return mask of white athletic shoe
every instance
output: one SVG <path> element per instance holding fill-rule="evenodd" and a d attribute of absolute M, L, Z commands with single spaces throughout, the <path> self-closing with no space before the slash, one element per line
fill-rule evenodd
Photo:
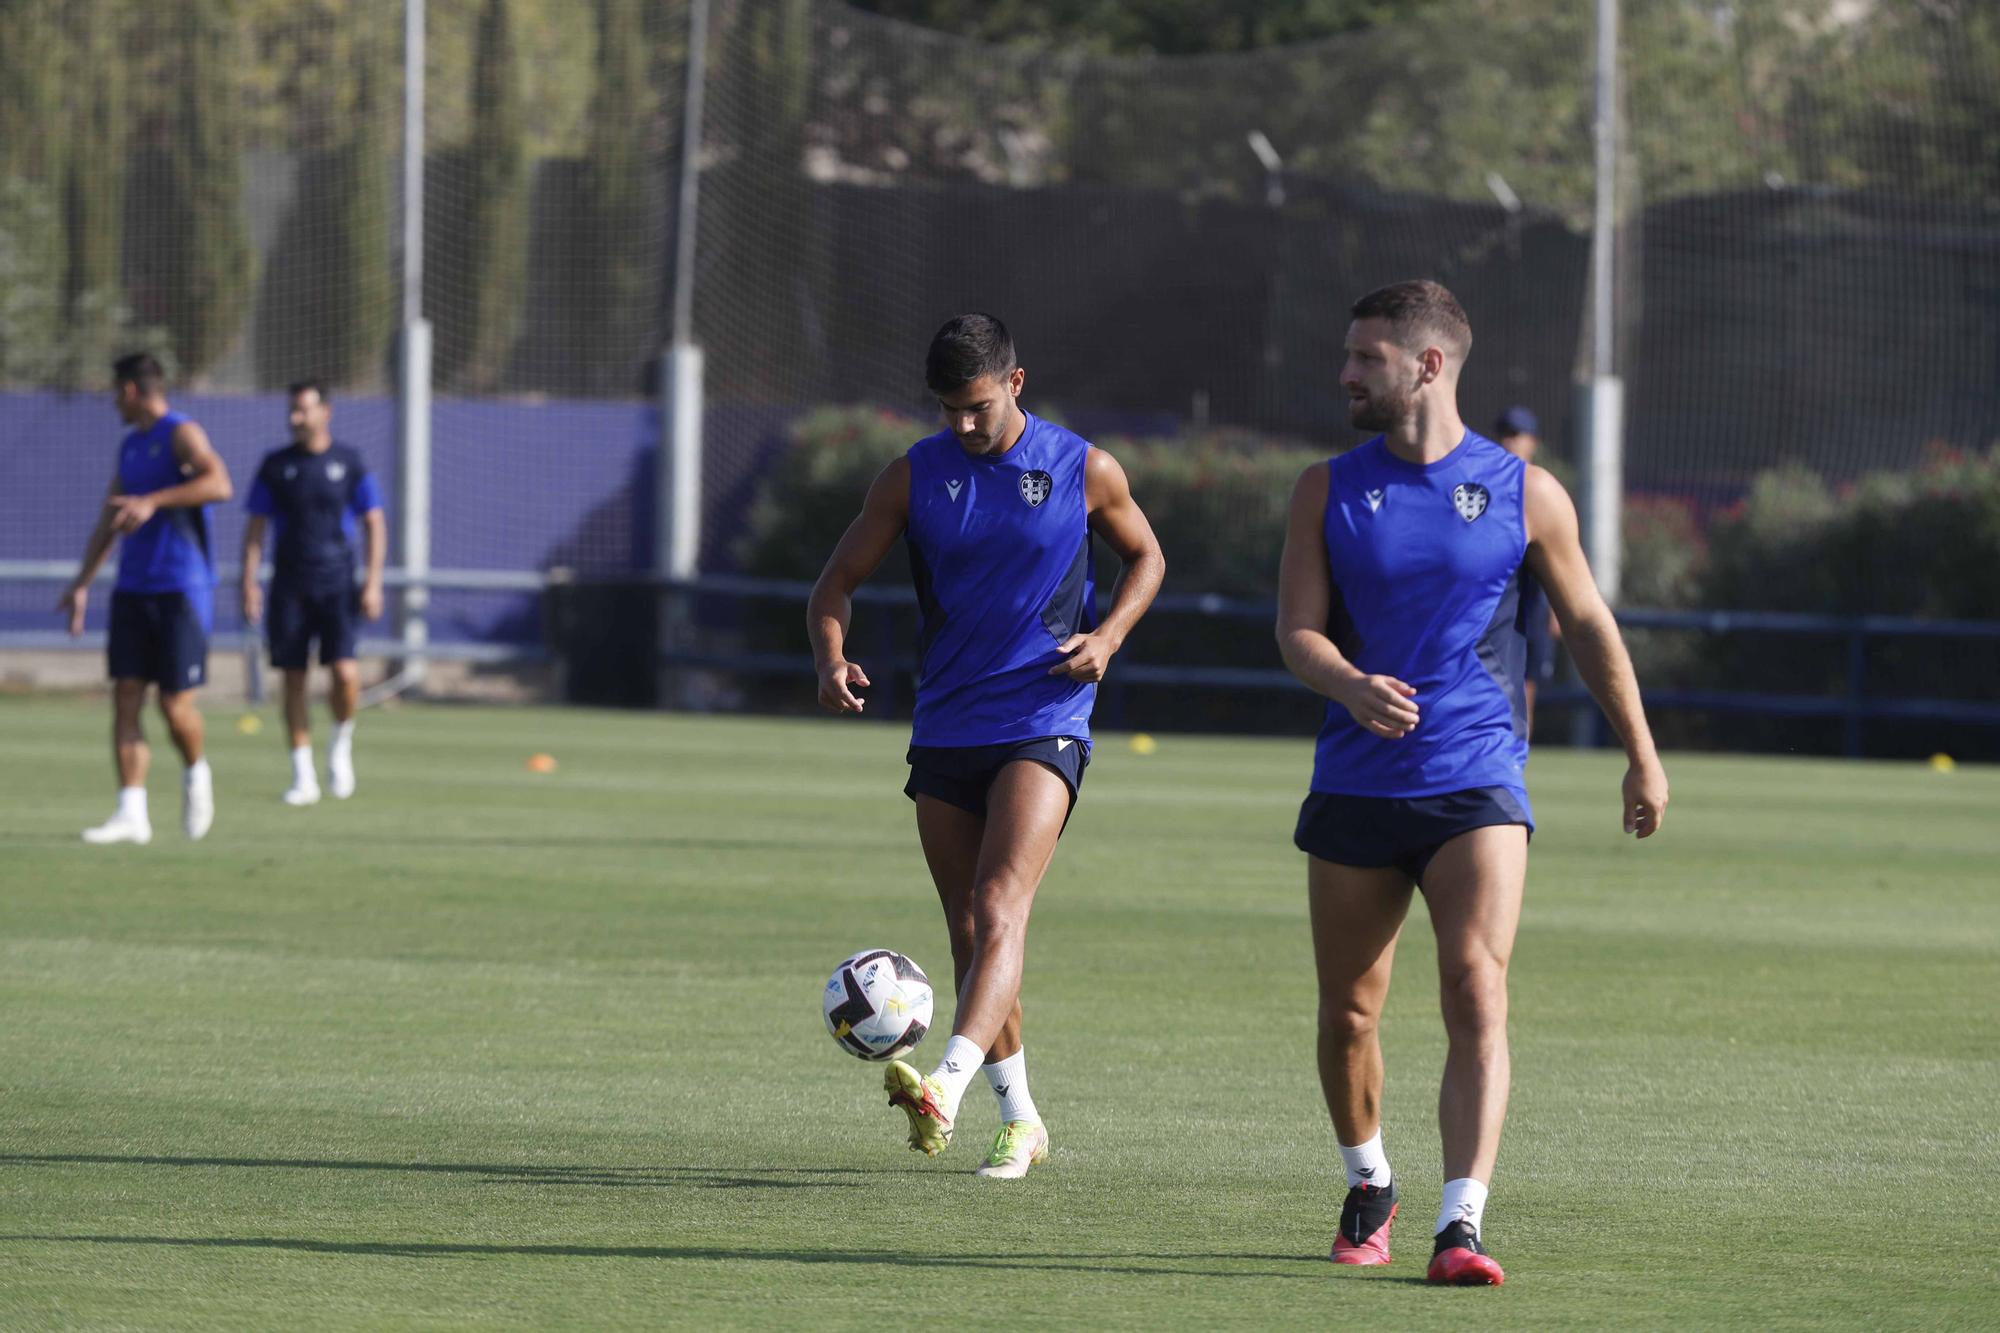
<path fill-rule="evenodd" d="M 330 793 L 335 799 L 346 800 L 354 794 L 356 781 L 351 752 L 336 749 L 329 752 L 328 761 L 328 776 Z"/>
<path fill-rule="evenodd" d="M 149 819 L 127 815 L 121 812 L 114 815 L 101 825 L 83 830 L 81 836 L 85 844 L 102 845 L 128 842 L 143 845 L 150 842 L 152 835 Z"/>
<path fill-rule="evenodd" d="M 317 803 L 321 798 L 321 790 L 316 781 L 310 778 L 302 780 L 295 779 L 293 785 L 284 792 L 282 798 L 287 805 L 298 807 L 307 806 Z"/>
<path fill-rule="evenodd" d="M 211 777 L 204 775 L 198 778 L 191 772 L 184 780 L 183 833 L 190 840 L 200 840 L 211 830 L 215 812 Z"/>

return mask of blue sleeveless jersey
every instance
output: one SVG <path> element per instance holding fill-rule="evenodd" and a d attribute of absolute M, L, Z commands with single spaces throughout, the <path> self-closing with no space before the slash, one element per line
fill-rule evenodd
<path fill-rule="evenodd" d="M 211 557 L 210 531 L 206 506 L 160 508 L 142 527 L 121 539 L 116 588 L 121 591 L 151 593 L 183 592 L 210 598 L 215 579 Z M 171 441 L 176 428 L 188 419 L 181 413 L 168 412 L 148 429 L 129 431 L 121 446 L 118 469 L 121 491 L 128 495 L 143 495 L 176 486 L 185 481 Z"/>
<path fill-rule="evenodd" d="M 1028 414 L 1023 436 L 1001 456 L 971 456 L 948 431 L 921 440 L 909 450 L 910 496 L 906 536 L 921 613 L 920 665 L 911 743 L 920 746 L 975 746 L 1052 736 L 1086 739 L 1097 686 L 1047 674 L 1063 657 L 1056 647 L 1073 633 L 1090 631 L 1096 623 L 1085 479 L 1086 440 Z"/>
<path fill-rule="evenodd" d="M 1328 634 L 1348 659 L 1366 673 L 1392 675 L 1415 688 L 1420 723 L 1401 739 L 1385 739 L 1363 729 L 1340 704 L 1329 702 L 1318 739 L 1312 791 L 1410 799 L 1487 786 L 1504 787 L 1526 801 L 1524 771 L 1527 755 L 1524 697 L 1526 637 L 1522 588 L 1526 547 L 1523 462 L 1487 438 L 1469 432 L 1454 452 L 1429 465 L 1410 464 L 1391 453 L 1381 437 L 1329 462 L 1329 488 L 1323 528 L 1333 588 Z"/>

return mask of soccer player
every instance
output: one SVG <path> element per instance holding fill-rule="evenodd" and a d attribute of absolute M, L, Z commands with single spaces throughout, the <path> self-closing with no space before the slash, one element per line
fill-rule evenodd
<path fill-rule="evenodd" d="M 920 440 L 879 474 L 812 591 L 807 615 L 823 705 L 837 713 L 862 713 L 868 674 L 844 655 L 854 593 L 899 538 L 907 541 L 921 610 L 920 664 L 905 792 L 914 800 L 919 838 L 944 911 L 952 949 L 958 1001 L 953 1032 L 935 1069 L 927 1077 L 900 1060 L 884 1071 L 890 1102 L 906 1111 L 910 1146 L 933 1157 L 951 1141 L 963 1094 L 981 1068 L 999 1100 L 1002 1126 L 978 1176 L 1018 1179 L 1047 1153 L 1049 1137 L 1028 1088 L 1019 1003 L 1029 911 L 1079 791 L 1090 753 L 1089 721 L 1098 680 L 1158 591 L 1166 566 L 1159 545 L 1116 460 L 1072 433 L 1021 410 L 1025 374 L 1005 326 L 989 314 L 968 314 L 946 322 L 927 350 L 926 379 L 948 429 Z M 1095 618 L 1092 535 L 1103 538 L 1124 564 L 1112 606 L 1100 624 Z"/>
<path fill-rule="evenodd" d="M 1277 632 L 1284 660 L 1298 678 L 1329 700 L 1294 841 L 1307 855 L 1310 916 L 1319 990 L 1317 1066 L 1350 1184 L 1330 1258 L 1341 1264 L 1386 1264 L 1399 1191 L 1379 1134 L 1384 1072 L 1377 1031 L 1395 947 L 1415 886 L 1425 895 L 1437 944 L 1448 1053 L 1438 1102 L 1445 1182 L 1428 1275 L 1433 1282 L 1498 1285 L 1505 1275 L 1483 1246 L 1480 1229 L 1509 1089 L 1506 973 L 1521 906 L 1533 820 L 1524 784 L 1522 580 L 1530 574 L 1546 588 L 1582 677 L 1623 741 L 1629 762 L 1621 797 L 1623 829 L 1644 839 L 1659 830 L 1669 794 L 1622 639 L 1585 563 L 1574 506 L 1557 480 L 1464 427 L 1455 396 L 1472 333 L 1457 300 L 1433 282 L 1402 282 L 1371 293 L 1352 306 L 1342 378 L 1354 426 L 1380 433 L 1353 451 L 1307 469 L 1294 489 L 1281 568 Z"/>
<path fill-rule="evenodd" d="M 196 693 L 205 680 L 208 636 L 212 628 L 214 577 L 206 506 L 232 497 L 230 476 L 200 425 L 169 407 L 162 365 L 148 353 L 122 357 L 113 364 L 114 406 L 130 430 L 122 441 L 105 505 L 88 540 L 76 578 L 58 602 L 73 636 L 82 633 L 91 584 L 115 540 L 122 542 L 111 608 L 107 658 L 113 686 L 113 754 L 119 782 L 118 809 L 106 822 L 82 832 L 88 844 L 149 843 L 152 835 L 145 783 L 150 756 L 141 721 L 149 686 L 157 686 L 159 708 L 184 763 L 182 832 L 191 840 L 205 837 L 214 819 L 213 777 L 204 755 L 204 730 Z"/>
<path fill-rule="evenodd" d="M 1522 588 L 1522 621 L 1527 641 L 1523 683 L 1525 731 L 1531 739 L 1538 691 L 1543 683 L 1553 678 L 1555 668 L 1553 618 L 1546 592 L 1532 576 L 1526 576 Z M 1526 406 L 1512 406 L 1502 412 L 1495 422 L 1494 441 L 1527 464 L 1534 464 L 1539 447 L 1539 420 Z"/>
<path fill-rule="evenodd" d="M 381 616 L 386 527 L 379 488 L 359 452 L 332 439 L 330 399 L 320 382 L 308 380 L 290 386 L 288 422 L 294 443 L 263 458 L 245 503 L 249 513 L 243 537 L 241 594 L 245 621 L 265 621 L 272 665 L 281 671 L 293 775 L 282 799 L 291 806 L 313 805 L 322 797 L 313 762 L 308 701 L 311 647 L 317 639 L 321 663 L 329 671 L 329 702 L 335 725 L 328 753 L 328 785 L 335 799 L 348 799 L 356 788 L 352 743 L 360 691 L 356 644 L 359 622 Z M 258 581 L 267 521 L 276 526 L 274 569 L 268 605 L 264 604 Z M 365 575 L 357 593 L 351 532 L 358 519 L 365 536 Z"/>

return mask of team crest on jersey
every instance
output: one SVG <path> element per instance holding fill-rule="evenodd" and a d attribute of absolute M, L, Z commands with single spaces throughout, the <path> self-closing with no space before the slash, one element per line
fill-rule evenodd
<path fill-rule="evenodd" d="M 1460 483 L 1453 491 L 1453 503 L 1459 514 L 1466 522 L 1471 523 L 1483 514 L 1488 506 L 1490 497 L 1487 488 L 1476 483 Z"/>
<path fill-rule="evenodd" d="M 327 463 L 326 476 L 330 481 L 339 482 L 345 476 L 346 470 L 344 464 L 336 461 Z"/>
<path fill-rule="evenodd" d="M 1019 490 L 1022 497 L 1031 507 L 1039 507 L 1048 497 L 1052 491 L 1053 481 L 1049 473 L 1041 470 L 1031 470 L 1022 474 L 1019 480 Z"/>

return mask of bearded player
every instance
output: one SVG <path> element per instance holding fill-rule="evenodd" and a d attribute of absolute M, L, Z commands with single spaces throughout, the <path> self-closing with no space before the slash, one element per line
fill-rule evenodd
<path fill-rule="evenodd" d="M 1621 793 L 1622 827 L 1643 839 L 1659 830 L 1669 795 L 1625 646 L 1584 560 L 1574 507 L 1559 481 L 1464 426 L 1455 399 L 1472 332 L 1456 298 L 1434 282 L 1402 282 L 1368 294 L 1352 307 L 1342 380 L 1354 426 L 1380 433 L 1353 451 L 1306 470 L 1295 487 L 1281 569 L 1277 634 L 1286 665 L 1327 701 L 1311 783 L 1293 840 L 1307 855 L 1310 916 L 1319 991 L 1317 1066 L 1350 1184 L 1330 1258 L 1342 1264 L 1385 1264 L 1400 1192 L 1380 1135 L 1384 1071 L 1377 1031 L 1397 940 L 1415 888 L 1424 894 L 1436 939 L 1448 1052 L 1438 1101 L 1445 1179 L 1428 1274 L 1432 1282 L 1498 1286 L 1505 1276 L 1482 1242 L 1482 1221 L 1509 1093 L 1506 974 L 1523 897 L 1533 819 L 1526 789 L 1524 574 L 1544 587 L 1581 676 L 1623 742 L 1629 763 Z"/>

